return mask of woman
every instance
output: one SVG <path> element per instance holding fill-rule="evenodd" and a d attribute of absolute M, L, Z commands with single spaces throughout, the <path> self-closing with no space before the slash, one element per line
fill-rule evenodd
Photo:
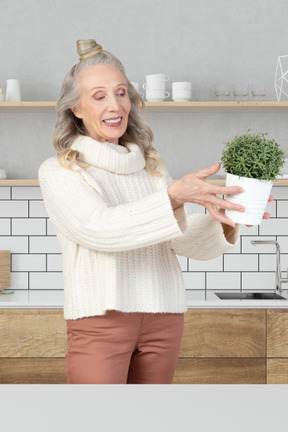
<path fill-rule="evenodd" d="M 124 67 L 116 57 L 105 51 L 93 40 L 79 40 L 77 44 L 80 60 L 70 71 L 65 78 L 57 105 L 57 121 L 54 129 L 53 140 L 57 155 L 44 162 L 39 169 L 39 180 L 45 204 L 62 249 L 64 285 L 64 315 L 67 322 L 68 346 L 66 361 L 68 383 L 148 383 L 171 383 L 176 366 L 183 328 L 183 318 L 186 307 L 185 290 L 176 254 L 201 260 L 211 259 L 227 251 L 237 243 L 239 228 L 223 214 L 225 208 L 243 211 L 242 207 L 223 200 L 216 194 L 227 195 L 242 192 L 238 187 L 217 187 L 205 181 L 206 177 L 215 174 L 219 168 L 219 163 L 186 176 L 174 183 L 152 144 L 153 135 L 149 127 L 138 114 L 143 105 L 142 99 L 126 77 Z M 186 215 L 184 207 L 185 202 L 192 202 L 206 207 L 209 215 Z"/>

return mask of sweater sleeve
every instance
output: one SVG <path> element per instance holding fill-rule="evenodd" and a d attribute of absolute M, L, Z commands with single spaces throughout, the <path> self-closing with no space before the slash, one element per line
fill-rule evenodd
<path fill-rule="evenodd" d="M 101 197 L 101 191 L 97 191 L 84 181 L 79 171 L 71 171 L 61 167 L 52 158 L 42 164 L 39 170 L 39 182 L 45 205 L 51 221 L 57 230 L 71 240 L 84 247 L 106 252 L 117 252 L 140 248 L 163 242 L 181 236 L 186 226 L 186 220 L 185 213 L 180 209 L 174 213 L 170 201 L 166 187 L 141 199 L 113 207 L 108 205 Z"/>
<path fill-rule="evenodd" d="M 178 255 L 197 260 L 210 260 L 226 252 L 236 245 L 239 241 L 239 225 L 236 225 L 235 229 L 227 226 L 227 229 L 224 230 L 221 223 L 212 220 L 209 215 L 193 214 L 187 215 L 187 229 L 184 236 L 171 240 L 171 246 L 174 252 Z"/>

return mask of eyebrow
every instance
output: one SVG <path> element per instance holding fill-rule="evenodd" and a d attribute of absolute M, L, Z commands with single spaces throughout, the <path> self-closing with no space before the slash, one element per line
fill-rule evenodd
<path fill-rule="evenodd" d="M 92 91 L 98 89 L 104 89 L 107 87 L 103 86 L 98 86 L 94 87 L 90 90 Z M 123 86 L 127 87 L 129 86 L 125 83 L 121 83 L 116 86 L 117 87 Z"/>

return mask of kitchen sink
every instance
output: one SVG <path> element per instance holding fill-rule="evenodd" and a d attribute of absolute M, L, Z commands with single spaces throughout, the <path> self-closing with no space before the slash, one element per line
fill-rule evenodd
<path fill-rule="evenodd" d="M 286 298 L 274 292 L 238 292 L 233 293 L 225 292 L 215 292 L 215 295 L 224 300 L 277 300 L 287 300 Z"/>

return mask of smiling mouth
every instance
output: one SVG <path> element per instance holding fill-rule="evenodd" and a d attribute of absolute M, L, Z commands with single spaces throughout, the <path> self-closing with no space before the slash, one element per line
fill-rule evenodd
<path fill-rule="evenodd" d="M 122 119 L 122 117 L 118 117 L 118 118 L 109 119 L 103 120 L 104 123 L 108 125 L 117 125 L 121 123 Z"/>

